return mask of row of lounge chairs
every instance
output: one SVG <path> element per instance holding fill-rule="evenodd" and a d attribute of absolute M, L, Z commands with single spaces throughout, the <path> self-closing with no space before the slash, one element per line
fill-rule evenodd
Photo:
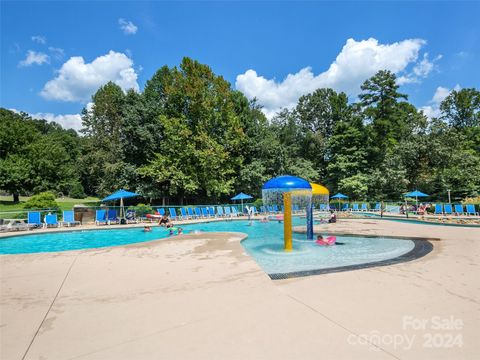
<path fill-rule="evenodd" d="M 350 204 L 346 203 L 341 207 L 341 211 L 372 211 L 376 212 L 381 210 L 381 203 L 376 203 L 375 207 L 373 209 L 369 209 L 369 207 L 367 203 L 361 203 L 363 204 L 354 203 L 350 208 Z"/>
<path fill-rule="evenodd" d="M 43 228 L 63 226 L 70 226 L 78 224 L 79 222 L 74 220 L 74 213 L 72 209 L 68 211 L 63 211 L 63 220 L 59 222 L 57 214 L 53 214 L 49 213 L 45 215 L 43 221 L 41 219 L 41 211 L 34 211 L 28 212 L 27 217 L 27 222 L 25 223 L 21 221 L 13 221 L 9 224 L 1 224 L 0 230 L 4 231 L 27 230 L 38 228 Z"/>
<path fill-rule="evenodd" d="M 218 206 L 216 207 L 196 207 L 180 208 L 178 214 L 176 208 L 168 208 L 169 215 L 171 220 L 185 220 L 189 219 L 212 218 L 235 217 L 240 215 L 236 207 L 224 206 Z M 157 210 L 158 214 L 162 216 L 166 214 L 165 209 L 163 208 L 158 208 Z"/>
<path fill-rule="evenodd" d="M 435 215 L 471 215 L 476 216 L 474 215 L 479 215 L 479 212 L 477 212 L 474 205 L 472 204 L 467 204 L 465 208 L 464 208 L 462 204 L 455 204 L 453 209 L 451 204 L 436 204 L 435 207 Z"/>

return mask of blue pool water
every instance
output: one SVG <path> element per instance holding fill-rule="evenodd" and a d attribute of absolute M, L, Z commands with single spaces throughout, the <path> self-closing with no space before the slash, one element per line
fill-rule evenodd
<path fill-rule="evenodd" d="M 248 238 L 241 242 L 247 253 L 253 257 L 267 274 L 303 271 L 362 264 L 395 258 L 411 251 L 414 247 L 414 242 L 409 240 L 386 238 L 377 238 L 353 236 L 338 236 L 336 241 L 344 244 L 327 247 L 318 246 L 315 242 L 307 241 L 305 235 L 294 233 L 293 251 L 289 253 L 283 252 L 283 224 L 276 222 L 262 223 L 255 221 L 250 225 L 248 221 L 222 221 L 187 225 L 183 227 L 186 234 L 193 231 L 210 232 L 222 232 L 226 231 L 247 233 Z M 13 254 L 47 252 L 52 252 L 113 246 L 144 242 L 168 237 L 168 231 L 164 228 L 155 227 L 151 233 L 144 233 L 141 228 L 102 230 L 90 230 L 58 233 L 25 235 L 0 239 L 0 254 Z M 302 224 L 304 220 L 294 218 L 294 224 Z"/>

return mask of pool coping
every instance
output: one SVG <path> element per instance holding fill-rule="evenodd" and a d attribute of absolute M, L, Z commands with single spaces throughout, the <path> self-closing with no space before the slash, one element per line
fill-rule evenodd
<path fill-rule="evenodd" d="M 428 240 L 432 239 L 401 237 L 387 236 L 359 235 L 357 236 L 384 238 L 384 237 L 408 239 L 414 242 L 414 248 L 408 252 L 404 254 L 394 258 L 383 260 L 366 263 L 351 265 L 329 268 L 309 270 L 291 272 L 287 273 L 279 273 L 267 274 L 271 280 L 282 280 L 308 276 L 357 270 L 376 267 L 388 266 L 412 261 L 423 257 L 430 253 L 434 248 L 433 244 Z M 355 234 L 347 234 L 345 233 L 341 235 L 357 235 Z"/>

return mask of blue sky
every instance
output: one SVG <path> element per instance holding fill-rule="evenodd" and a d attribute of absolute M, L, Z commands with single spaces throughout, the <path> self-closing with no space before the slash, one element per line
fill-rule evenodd
<path fill-rule="evenodd" d="M 432 116 L 438 113 L 438 103 L 455 87 L 480 87 L 480 2 L 436 2 L 432 1 L 384 2 L 231 2 L 59 2 L 11 2 L 1 1 L 1 65 L 0 106 L 24 111 L 36 116 L 58 121 L 69 127 L 80 128 L 78 113 L 88 103 L 91 95 L 102 83 L 111 80 L 126 88 L 143 89 L 145 83 L 161 65 L 177 66 L 183 57 L 188 56 L 207 64 L 249 97 L 258 97 L 269 117 L 282 107 L 291 107 L 299 96 L 321 86 L 328 86 L 347 92 L 352 100 L 356 97 L 360 83 L 382 67 L 396 72 L 402 83 L 402 91 L 408 94 L 411 101 Z"/>

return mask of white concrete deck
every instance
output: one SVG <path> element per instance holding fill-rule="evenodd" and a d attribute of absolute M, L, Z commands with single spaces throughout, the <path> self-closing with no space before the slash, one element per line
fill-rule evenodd
<path fill-rule="evenodd" d="M 371 219 L 352 219 L 316 228 L 332 232 L 433 238 L 435 247 L 429 255 L 415 261 L 389 266 L 273 282 L 244 251 L 239 243 L 243 235 L 230 233 L 190 235 L 128 246 L 57 253 L 0 256 L 0 359 L 327 359 L 477 359 L 480 355 L 480 286 L 479 280 L 480 229 L 409 224 Z M 436 319 L 445 320 L 452 318 L 462 322 L 460 329 L 443 330 L 435 329 Z M 417 329 L 402 323 L 407 319 L 427 320 Z M 452 343 L 459 335 L 463 345 Z M 397 344 L 389 342 L 395 335 Z"/>

